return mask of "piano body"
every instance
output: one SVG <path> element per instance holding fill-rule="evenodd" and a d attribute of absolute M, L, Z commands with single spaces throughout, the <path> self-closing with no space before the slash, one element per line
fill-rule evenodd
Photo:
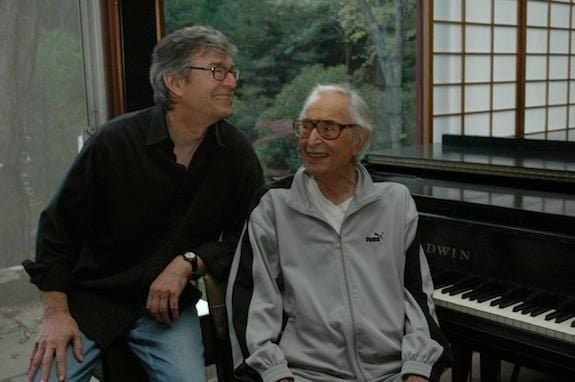
<path fill-rule="evenodd" d="M 500 359 L 570 380 L 575 380 L 575 142 L 540 141 L 500 138 L 453 136 L 446 135 L 441 144 L 408 147 L 368 153 L 364 163 L 375 179 L 403 183 L 410 189 L 420 213 L 420 231 L 422 243 L 429 261 L 435 286 L 434 298 L 441 327 L 453 345 L 456 358 L 452 372 L 454 382 L 466 381 L 471 363 L 471 351 L 480 352 L 482 381 L 493 382 L 500 380 Z M 519 370 L 516 365 L 514 379 Z"/>

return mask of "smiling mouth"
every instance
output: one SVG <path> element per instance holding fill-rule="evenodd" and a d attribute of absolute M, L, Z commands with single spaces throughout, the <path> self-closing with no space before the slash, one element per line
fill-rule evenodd
<path fill-rule="evenodd" d="M 324 153 L 307 152 L 306 155 L 311 158 L 323 158 L 328 156 L 328 154 Z"/>

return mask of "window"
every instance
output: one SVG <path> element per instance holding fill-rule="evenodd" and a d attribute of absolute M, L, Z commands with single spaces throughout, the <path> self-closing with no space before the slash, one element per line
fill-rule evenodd
<path fill-rule="evenodd" d="M 297 118 L 306 96 L 315 84 L 349 82 L 363 95 L 371 106 L 375 121 L 374 148 L 412 144 L 416 141 L 415 104 L 416 0 L 392 1 L 367 1 L 347 0 L 335 2 L 330 0 L 247 0 L 239 2 L 234 0 L 164 0 L 166 34 L 185 25 L 204 24 L 218 28 L 231 37 L 239 49 L 237 63 L 242 72 L 239 88 L 234 103 L 234 114 L 231 119 L 252 141 L 263 164 L 268 177 L 279 176 L 295 171 L 300 164 L 298 149 L 291 130 L 291 121 Z"/>
<path fill-rule="evenodd" d="M 0 226 L 0 285 L 1 341 L 12 341 L 12 348 L 3 345 L 0 357 L 0 380 L 21 379 L 26 371 L 40 310 L 34 310 L 35 317 L 29 312 L 26 320 L 19 316 L 22 305 L 35 304 L 38 294 L 20 265 L 23 260 L 34 256 L 34 239 L 40 211 L 47 205 L 85 138 L 90 131 L 106 119 L 100 25 L 98 1 L 88 0 L 71 1 L 67 0 L 19 0 L 0 2 L 0 40 L 3 44 L 0 59 L 0 115 Z"/>
<path fill-rule="evenodd" d="M 439 142 L 443 134 L 515 137 L 560 140 L 575 140 L 575 95 L 573 91 L 575 82 L 572 58 L 575 53 L 575 21 L 573 17 L 575 8 L 570 1 L 546 0 L 435 0 L 428 14 L 433 16 L 428 36 L 434 36 L 428 42 L 432 49 L 430 64 L 433 68 L 431 75 L 432 80 L 430 100 L 425 111 L 428 131 L 427 141 Z"/>

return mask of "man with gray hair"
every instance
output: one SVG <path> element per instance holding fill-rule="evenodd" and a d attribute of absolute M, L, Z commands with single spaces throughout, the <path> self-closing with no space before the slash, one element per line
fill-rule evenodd
<path fill-rule="evenodd" d="M 232 264 L 226 298 L 236 377 L 241 381 L 287 382 L 342 382 L 346 381 L 415 382 L 437 380 L 450 359 L 449 347 L 438 326 L 432 298 L 433 287 L 427 263 L 418 238 L 418 216 L 413 199 L 403 185 L 389 182 L 375 183 L 358 160 L 367 149 L 372 127 L 367 105 L 357 93 L 345 85 L 318 85 L 311 92 L 298 119 L 293 124 L 304 165 L 292 176 L 267 186 L 257 197 Z"/>
<path fill-rule="evenodd" d="M 107 123 L 88 140 L 50 204 L 41 214 L 37 237 L 36 258 L 23 263 L 40 292 L 44 310 L 43 329 L 36 342 L 30 361 L 29 380 L 88 381 L 103 351 L 116 341 L 125 341 L 143 364 L 151 381 L 205 381 L 203 349 L 199 319 L 195 308 L 200 292 L 191 281 L 207 273 L 220 281 L 227 278 L 233 255 L 253 194 L 263 183 L 262 171 L 253 149 L 241 132 L 224 119 L 232 114 L 232 101 L 240 73 L 232 61 L 237 49 L 223 33 L 210 27 L 196 26 L 181 29 L 165 37 L 154 49 L 150 73 L 156 106 L 126 114 Z"/>

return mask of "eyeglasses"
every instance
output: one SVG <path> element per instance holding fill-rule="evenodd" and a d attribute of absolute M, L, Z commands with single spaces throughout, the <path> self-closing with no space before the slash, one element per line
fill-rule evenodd
<path fill-rule="evenodd" d="M 316 128 L 318 133 L 323 139 L 330 140 L 336 140 L 341 134 L 341 132 L 344 128 L 355 127 L 359 126 L 355 124 L 343 124 L 330 120 L 316 120 L 305 119 L 301 120 L 295 120 L 293 123 L 294 135 L 299 138 L 305 138 L 309 137 L 313 129 Z"/>
<path fill-rule="evenodd" d="M 214 79 L 218 81 L 224 81 L 230 72 L 237 82 L 239 79 L 240 72 L 238 68 L 226 69 L 225 67 L 219 66 L 205 67 L 189 66 L 188 69 L 193 69 L 207 71 L 211 71 Z"/>

